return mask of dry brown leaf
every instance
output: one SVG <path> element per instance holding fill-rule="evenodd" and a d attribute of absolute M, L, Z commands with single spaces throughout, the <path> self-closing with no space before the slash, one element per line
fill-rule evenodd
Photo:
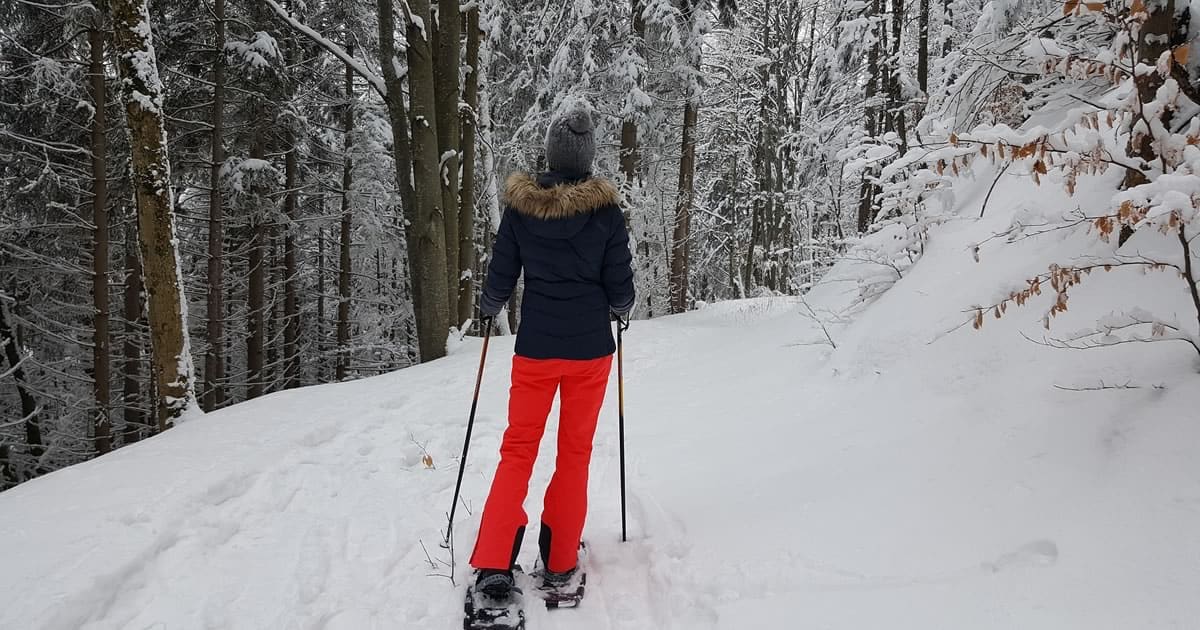
<path fill-rule="evenodd" d="M 1173 57 L 1176 63 L 1180 65 L 1185 65 L 1189 55 L 1189 45 L 1183 45 L 1174 49 L 1173 53 Z"/>
<path fill-rule="evenodd" d="M 434 463 L 433 459 L 429 454 L 425 454 L 422 458 L 422 462 L 427 469 L 431 469 L 434 467 Z"/>

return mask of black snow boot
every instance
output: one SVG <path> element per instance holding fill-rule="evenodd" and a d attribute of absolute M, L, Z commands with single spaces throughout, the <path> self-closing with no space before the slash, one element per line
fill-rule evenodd
<path fill-rule="evenodd" d="M 504 600 L 508 599 L 515 587 L 513 572 L 509 570 L 489 569 L 482 569 L 478 571 L 475 587 L 475 590 L 493 599 Z"/>
<path fill-rule="evenodd" d="M 578 565 L 576 567 L 564 572 L 552 572 L 545 568 L 541 573 L 542 579 L 542 588 L 545 590 L 559 590 L 567 588 L 570 585 L 578 570 Z"/>

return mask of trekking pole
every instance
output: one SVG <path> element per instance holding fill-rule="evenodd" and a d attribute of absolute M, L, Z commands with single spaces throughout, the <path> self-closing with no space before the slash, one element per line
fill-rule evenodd
<path fill-rule="evenodd" d="M 486 317 L 481 322 L 484 326 L 484 335 L 478 371 L 460 463 L 457 478 L 452 505 L 449 515 L 448 524 L 443 547 L 451 548 L 451 542 L 453 522 L 462 484 L 477 407 L 484 368 L 493 321 L 491 317 Z"/>
<path fill-rule="evenodd" d="M 621 510 L 622 542 L 627 542 L 626 517 L 626 477 L 625 454 L 624 411 L 623 362 L 623 331 L 629 327 L 629 323 L 618 315 L 617 320 L 617 351 L 618 375 L 619 437 Z"/>

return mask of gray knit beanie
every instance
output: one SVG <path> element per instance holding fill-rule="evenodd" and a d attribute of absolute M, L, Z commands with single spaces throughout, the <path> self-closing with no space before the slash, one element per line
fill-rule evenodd
<path fill-rule="evenodd" d="M 591 107 L 583 99 L 572 99 L 553 119 L 548 130 L 546 140 L 546 153 L 547 165 L 550 170 L 568 175 L 581 176 L 590 174 L 595 152 Z"/>

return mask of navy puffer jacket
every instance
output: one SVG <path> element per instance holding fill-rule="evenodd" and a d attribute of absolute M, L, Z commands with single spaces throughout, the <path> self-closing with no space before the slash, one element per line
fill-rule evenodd
<path fill-rule="evenodd" d="M 627 314 L 632 309 L 635 297 L 628 234 L 619 205 L 619 193 L 613 184 L 601 178 L 574 178 L 554 172 L 537 175 L 514 174 L 505 185 L 505 210 L 499 227 L 481 299 L 481 311 L 487 315 L 496 315 L 509 299 L 523 268 L 526 279 L 515 351 L 518 355 L 538 359 L 595 359 L 615 352 L 609 313 Z"/>

